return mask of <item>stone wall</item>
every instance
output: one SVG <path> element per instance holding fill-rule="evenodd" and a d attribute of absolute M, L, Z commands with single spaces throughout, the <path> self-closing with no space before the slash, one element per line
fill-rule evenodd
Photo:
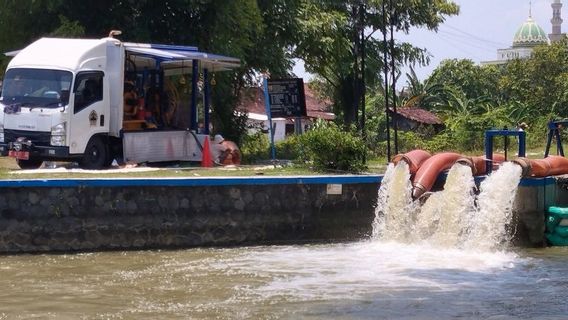
<path fill-rule="evenodd" d="M 554 178 L 523 179 L 518 189 L 513 206 L 513 222 L 511 227 L 511 231 L 514 235 L 513 244 L 520 247 L 541 247 L 546 245 L 544 233 L 545 231 L 545 213 L 548 207 L 554 205 L 558 201 L 556 196 L 557 184 Z"/>
<path fill-rule="evenodd" d="M 361 240 L 371 235 L 380 176 L 326 176 L 322 177 L 286 177 L 159 179 L 90 179 L 68 180 L 26 180 L 0 181 L 0 253 L 129 249 L 275 244 Z M 514 218 L 510 227 L 514 235 L 514 245 L 522 247 L 537 247 L 545 245 L 544 230 L 544 214 L 550 205 L 568 206 L 568 178 L 546 178 L 542 179 L 522 179 L 513 207 Z"/>
<path fill-rule="evenodd" d="M 213 246 L 254 245 L 263 244 L 357 240 L 370 236 L 380 178 L 376 176 L 334 176 L 336 177 L 243 178 L 151 179 L 24 180 L 0 182 L 0 253 L 66 251 Z"/>

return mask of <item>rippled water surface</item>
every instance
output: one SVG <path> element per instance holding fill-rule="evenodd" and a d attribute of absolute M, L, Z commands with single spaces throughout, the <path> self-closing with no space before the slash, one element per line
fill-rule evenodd
<path fill-rule="evenodd" d="M 67 255 L 29 255 L 0 257 L 0 318 L 11 319 L 213 319 L 456 319 L 566 319 L 568 315 L 568 249 L 561 248 L 511 252 L 482 252 L 434 248 L 426 244 L 399 244 L 393 242 L 365 241 L 360 243 L 301 246 L 283 246 L 167 251 L 113 252 Z"/>
<path fill-rule="evenodd" d="M 65 255 L 25 255 L 0 257 L 0 319 L 493 319 L 568 319 L 568 247 L 511 251 L 508 245 L 510 238 L 505 227 L 511 223 L 511 206 L 520 177 L 520 168 L 506 164 L 481 184 L 478 197 L 471 191 L 474 186 L 470 168 L 456 166 L 450 170 L 444 191 L 431 195 L 424 204 L 411 198 L 408 165 L 390 165 L 380 190 L 372 240 L 346 244 L 308 245 L 160 251 L 111 252 Z"/>

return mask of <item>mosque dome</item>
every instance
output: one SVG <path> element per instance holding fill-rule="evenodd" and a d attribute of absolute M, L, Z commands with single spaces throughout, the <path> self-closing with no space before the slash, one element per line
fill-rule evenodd
<path fill-rule="evenodd" d="M 519 28 L 514 37 L 513 43 L 513 47 L 530 47 L 534 46 L 548 43 L 548 39 L 547 35 L 543 29 L 530 17 L 529 17 L 523 25 Z"/>

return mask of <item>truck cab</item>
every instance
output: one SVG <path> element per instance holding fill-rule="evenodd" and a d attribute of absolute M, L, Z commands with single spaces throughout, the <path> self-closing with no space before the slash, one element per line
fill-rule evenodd
<path fill-rule="evenodd" d="M 16 52 L 4 75 L 0 99 L 0 155 L 15 157 L 20 168 L 37 168 L 45 161 L 77 161 L 83 168 L 96 169 L 108 167 L 114 159 L 131 162 L 190 161 L 200 160 L 203 141 L 208 137 L 208 132 L 196 132 L 199 114 L 208 121 L 210 91 L 208 78 L 212 72 L 230 70 L 239 66 L 238 59 L 199 52 L 195 47 L 126 43 L 110 37 L 96 40 L 43 38 Z M 141 108 L 149 102 L 150 96 L 165 97 L 169 105 L 156 106 L 156 113 L 165 113 L 175 109 L 171 116 L 192 120 L 171 125 L 152 128 L 143 115 L 134 117 L 125 116 L 125 109 L 132 99 L 126 99 L 125 87 L 137 92 L 136 96 Z M 185 103 L 169 79 L 173 77 L 184 78 L 191 77 L 190 103 Z M 204 73 L 206 78 L 205 88 L 198 88 L 199 81 L 203 84 Z M 199 113 L 197 101 L 202 101 L 203 111 Z M 184 114 L 181 105 L 190 107 Z"/>

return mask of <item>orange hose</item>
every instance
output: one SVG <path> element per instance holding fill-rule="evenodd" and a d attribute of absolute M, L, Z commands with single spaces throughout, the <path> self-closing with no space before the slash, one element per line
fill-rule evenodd
<path fill-rule="evenodd" d="M 476 156 L 474 157 L 465 157 L 458 160 L 456 162 L 466 165 L 472 168 L 472 174 L 475 176 L 483 175 L 487 174 L 486 163 L 488 159 L 484 156 Z M 493 163 L 492 169 L 495 170 L 497 169 L 499 164 L 505 161 L 504 155 L 500 154 L 493 154 L 492 165 Z"/>
<path fill-rule="evenodd" d="M 413 189 L 412 194 L 415 199 L 431 189 L 440 173 L 445 170 L 449 169 L 458 159 L 463 158 L 461 154 L 446 152 L 448 153 L 442 153 L 436 154 L 429 158 L 420 166 L 413 179 Z"/>
<path fill-rule="evenodd" d="M 415 174 L 424 161 L 431 157 L 430 153 L 424 150 L 416 149 L 404 154 L 399 154 L 393 157 L 392 161 L 395 166 L 401 161 L 405 161 L 409 165 L 409 169 L 411 174 Z"/>
<path fill-rule="evenodd" d="M 568 159 L 561 156 L 550 156 L 544 159 L 545 160 L 550 164 L 550 170 L 548 175 L 557 175 L 568 174 Z"/>
<path fill-rule="evenodd" d="M 523 168 L 523 177 L 544 177 L 564 174 L 568 174 L 568 159 L 561 156 L 550 156 L 543 159 L 535 159 L 519 158 L 512 161 L 518 164 Z"/>

